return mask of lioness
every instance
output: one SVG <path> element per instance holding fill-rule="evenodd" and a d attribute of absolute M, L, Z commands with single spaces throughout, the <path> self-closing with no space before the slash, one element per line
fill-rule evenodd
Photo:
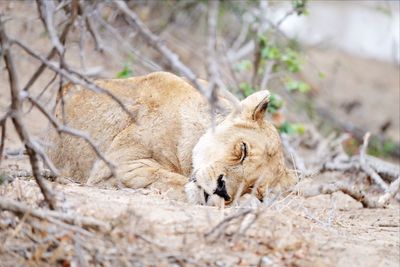
<path fill-rule="evenodd" d="M 211 129 L 210 107 L 207 101 L 196 89 L 183 79 L 172 74 L 164 72 L 157 72 L 144 76 L 125 79 L 97 80 L 97 85 L 107 89 L 124 102 L 127 108 L 138 115 L 133 119 L 114 101 L 102 94 L 94 93 L 79 86 L 67 86 L 64 90 L 64 107 L 58 106 L 56 116 L 66 121 L 67 126 L 87 132 L 94 139 L 105 156 L 117 166 L 117 176 L 112 179 L 110 170 L 104 162 L 98 159 L 92 149 L 81 139 L 67 135 L 54 133 L 50 135 L 51 144 L 48 153 L 53 162 L 63 175 L 74 177 L 77 181 L 91 185 L 102 184 L 120 184 L 132 188 L 154 187 L 164 192 L 171 190 L 177 194 L 186 192 L 187 200 L 192 203 L 210 204 L 211 199 L 224 199 L 227 203 L 257 186 L 256 195 L 262 200 L 267 188 L 289 186 L 295 179 L 285 167 L 280 139 L 275 127 L 263 118 L 268 104 L 269 91 L 261 91 L 253 94 L 240 102 L 238 111 L 224 97 L 220 97 L 218 102 L 222 109 L 217 112 L 215 119 L 215 130 Z"/>

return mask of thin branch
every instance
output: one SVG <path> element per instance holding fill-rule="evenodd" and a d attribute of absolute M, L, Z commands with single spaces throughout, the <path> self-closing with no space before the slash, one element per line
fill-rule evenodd
<path fill-rule="evenodd" d="M 38 7 L 39 13 L 46 29 L 50 37 L 50 38 L 54 48 L 55 47 L 59 55 L 65 54 L 64 53 L 64 47 L 61 43 L 60 39 L 58 38 L 56 29 L 54 27 L 54 13 L 55 9 L 54 2 L 52 1 L 41 0 L 37 0 Z"/>
<path fill-rule="evenodd" d="M 126 105 L 122 101 L 122 100 L 117 97 L 109 91 L 96 85 L 96 84 L 90 81 L 83 75 L 77 72 L 72 70 L 65 67 L 61 68 L 52 62 L 51 62 L 39 55 L 27 46 L 17 40 L 10 40 L 10 43 L 16 44 L 20 47 L 30 55 L 40 61 L 46 66 L 53 71 L 58 73 L 63 77 L 75 84 L 78 84 L 88 89 L 97 93 L 101 93 L 106 95 L 114 101 L 133 119 L 136 117 L 136 114 L 130 111 Z"/>
<path fill-rule="evenodd" d="M 289 141 L 287 136 L 285 134 L 281 134 L 281 138 L 282 144 L 287 153 L 293 158 L 293 163 L 294 167 L 298 169 L 300 172 L 302 176 L 306 176 L 310 175 L 310 171 L 306 168 L 304 161 L 298 154 L 296 150 L 292 147 Z"/>
<path fill-rule="evenodd" d="M 104 51 L 104 48 L 101 40 L 100 35 L 98 32 L 98 30 L 94 24 L 93 23 L 91 14 L 87 14 L 85 18 L 85 20 L 86 26 L 94 41 L 95 45 L 97 51 L 102 52 Z"/>
<path fill-rule="evenodd" d="M 5 115 L 0 120 L 1 133 L 0 146 L 0 165 L 2 160 L 4 149 L 5 143 L 6 131 L 6 127 L 7 119 L 9 115 L 9 111 L 7 111 Z"/>
<path fill-rule="evenodd" d="M 75 213 L 63 213 L 55 211 L 39 209 L 34 209 L 24 204 L 14 200 L 1 196 L 0 197 L 0 210 L 8 210 L 16 213 L 23 214 L 29 214 L 37 218 L 46 220 L 57 219 L 65 222 L 69 224 L 85 227 L 99 229 L 106 231 L 110 229 L 110 225 L 104 222 L 91 217 L 83 216 L 79 215 Z"/>
<path fill-rule="evenodd" d="M 25 147 L 28 154 L 34 177 L 46 201 L 51 209 L 55 209 L 56 205 L 56 201 L 53 193 L 44 180 L 40 172 L 39 165 L 39 161 L 35 147 L 27 130 L 21 116 L 22 104 L 20 92 L 15 68 L 12 56 L 9 49 L 10 47 L 10 43 L 4 29 L 4 25 L 1 15 L 0 17 L 0 39 L 1 47 L 3 51 L 3 55 L 9 78 L 9 82 L 11 95 L 11 116 L 13 123 L 21 141 L 25 144 Z"/>
<path fill-rule="evenodd" d="M 391 183 L 388 189 L 385 194 L 381 196 L 378 200 L 378 203 L 382 205 L 386 205 L 391 198 L 392 198 L 399 192 L 400 188 L 400 175 L 398 178 Z"/>
<path fill-rule="evenodd" d="M 152 71 L 158 71 L 162 70 L 162 67 L 153 61 L 149 59 L 144 57 L 144 56 L 131 46 L 130 42 L 127 41 L 125 37 L 124 39 L 119 32 L 115 28 L 105 21 L 104 20 L 99 13 L 98 13 L 96 9 L 93 18 L 113 36 L 120 45 L 120 46 L 125 48 L 128 52 L 133 54 L 134 56 L 140 60 L 139 62 L 144 64 L 142 65 L 146 67 L 146 68 Z"/>
<path fill-rule="evenodd" d="M 243 217 L 250 213 L 254 211 L 254 209 L 245 209 L 227 217 L 221 221 L 209 231 L 206 234 L 205 232 L 205 237 L 208 237 L 212 235 L 218 231 L 222 228 L 224 229 L 225 226 L 230 222 L 235 219 Z"/>
<path fill-rule="evenodd" d="M 371 133 L 367 132 L 364 137 L 364 141 L 360 151 L 360 158 L 359 160 L 361 169 L 373 179 L 380 187 L 386 191 L 388 191 L 388 186 L 374 169 L 367 163 L 366 158 L 367 149 L 369 140 L 370 134 Z"/>
<path fill-rule="evenodd" d="M 71 3 L 71 13 L 69 21 L 68 21 L 63 30 L 61 34 L 59 39 L 61 43 L 64 43 L 66 39 L 72 25 L 77 15 L 77 4 L 78 0 L 72 0 Z M 45 69 L 46 66 L 43 62 L 31 77 L 23 88 L 22 92 L 23 91 L 27 91 L 35 82 L 41 74 Z M 46 57 L 47 61 L 53 58 L 56 54 L 57 50 L 54 46 L 52 49 Z"/>
<path fill-rule="evenodd" d="M 217 45 L 216 41 L 217 35 L 217 18 L 219 6 L 219 0 L 209 0 L 208 3 L 208 47 L 208 67 L 209 85 L 208 92 L 210 92 L 209 99 L 210 104 L 211 120 L 211 125 L 213 130 L 215 126 L 216 105 L 218 100 L 217 95 L 218 86 L 217 88 L 217 81 L 221 80 L 216 60 L 216 55 Z"/>
<path fill-rule="evenodd" d="M 344 193 L 348 195 L 357 201 L 361 203 L 364 208 L 383 208 L 387 205 L 387 201 L 398 191 L 391 191 L 389 197 L 385 193 L 385 195 L 379 198 L 370 197 L 363 192 L 347 184 L 340 182 L 330 184 L 324 184 L 316 188 L 309 188 L 301 193 L 302 196 L 307 197 L 311 197 L 316 196 L 322 194 L 332 194 L 339 191 Z M 398 189 L 400 183 L 400 180 L 395 183 L 393 187 Z"/>
<path fill-rule="evenodd" d="M 48 119 L 53 126 L 59 133 L 63 133 L 80 138 L 84 140 L 88 143 L 95 153 L 109 168 L 112 173 L 112 177 L 116 177 L 116 166 L 105 157 L 94 142 L 86 133 L 67 127 L 64 125 L 59 123 L 55 117 L 51 114 L 38 102 L 35 99 L 28 95 L 27 98 L 32 104 L 34 106 Z"/>
<path fill-rule="evenodd" d="M 199 83 L 196 75 L 192 72 L 193 71 L 180 61 L 178 55 L 171 51 L 160 38 L 151 32 L 149 28 L 145 25 L 133 11 L 129 9 L 129 8 L 124 1 L 115 1 L 115 3 L 118 8 L 137 28 L 137 29 L 147 43 L 159 52 L 166 58 L 173 69 L 189 79 L 191 83 L 193 83 L 198 91 L 204 95 L 204 96 L 209 97 L 209 95 L 204 87 Z"/>

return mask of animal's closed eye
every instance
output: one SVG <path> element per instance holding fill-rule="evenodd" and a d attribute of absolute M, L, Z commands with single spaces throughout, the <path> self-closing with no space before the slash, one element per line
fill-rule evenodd
<path fill-rule="evenodd" d="M 240 163 L 241 165 L 247 156 L 248 154 L 248 151 L 247 144 L 243 142 L 241 145 L 241 156 Z"/>

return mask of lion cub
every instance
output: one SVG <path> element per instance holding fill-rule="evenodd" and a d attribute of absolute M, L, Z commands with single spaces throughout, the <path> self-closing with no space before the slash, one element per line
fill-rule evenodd
<path fill-rule="evenodd" d="M 81 139 L 53 132 L 50 136 L 49 156 L 64 175 L 72 177 L 77 181 L 91 185 L 122 185 L 132 188 L 152 187 L 164 192 L 172 192 L 177 199 L 186 192 L 187 200 L 192 203 L 209 204 L 211 198 L 219 198 L 229 202 L 256 187 L 257 197 L 262 200 L 267 188 L 285 187 L 293 183 L 294 178 L 285 166 L 279 135 L 273 125 L 263 118 L 268 104 L 269 91 L 261 91 L 253 94 L 240 102 L 240 109 L 234 109 L 226 99 L 220 96 L 219 103 L 221 110 L 216 115 L 216 127 L 212 129 L 208 102 L 196 89 L 183 79 L 172 74 L 164 72 L 157 72 L 144 76 L 125 79 L 97 80 L 97 85 L 110 91 L 121 100 L 137 116 L 133 119 L 112 100 L 103 94 L 94 93 L 79 86 L 67 86 L 65 90 L 63 111 L 58 105 L 56 116 L 65 120 L 68 126 L 88 133 L 108 159 L 117 166 L 117 177 L 110 178 L 111 172 L 105 163 L 97 158 L 92 149 Z"/>

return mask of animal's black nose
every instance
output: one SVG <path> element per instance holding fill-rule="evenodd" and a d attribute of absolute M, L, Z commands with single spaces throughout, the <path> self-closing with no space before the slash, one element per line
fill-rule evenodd
<path fill-rule="evenodd" d="M 226 189 L 224 177 L 225 176 L 221 174 L 218 178 L 217 183 L 217 187 L 213 193 L 221 197 L 226 201 L 229 201 L 230 199 L 230 197 L 227 192 Z"/>

